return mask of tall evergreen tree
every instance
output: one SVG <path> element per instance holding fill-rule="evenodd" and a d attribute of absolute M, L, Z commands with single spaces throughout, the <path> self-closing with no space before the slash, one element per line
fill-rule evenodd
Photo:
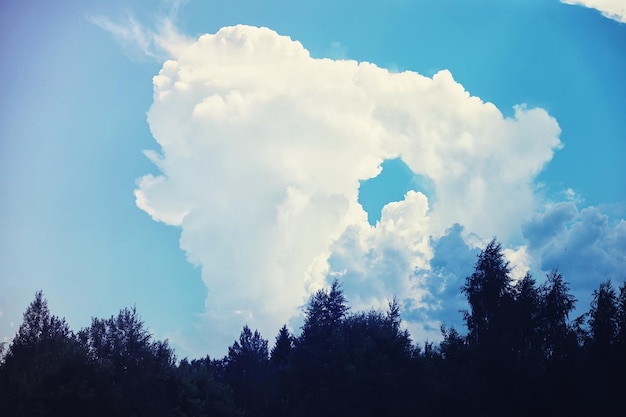
<path fill-rule="evenodd" d="M 513 289 L 514 297 L 514 307 L 511 325 L 514 332 L 513 340 L 515 352 L 517 359 L 526 362 L 536 363 L 540 362 L 541 356 L 541 338 L 540 334 L 541 320 L 540 314 L 541 308 L 541 295 L 535 280 L 529 272 L 522 279 L 517 282 Z"/>
<path fill-rule="evenodd" d="M 597 354 L 605 357 L 609 355 L 616 340 L 618 327 L 618 311 L 617 296 L 610 280 L 601 283 L 597 290 L 594 290 L 593 297 L 589 314 L 589 322 L 593 347 Z"/>
<path fill-rule="evenodd" d="M 277 334 L 275 344 L 272 349 L 270 357 L 271 361 L 274 365 L 285 365 L 291 353 L 294 346 L 294 337 L 290 333 L 285 324 L 280 330 L 278 336 Z"/>
<path fill-rule="evenodd" d="M 252 331 L 246 324 L 240 334 L 240 338 L 228 348 L 228 356 L 224 359 L 225 365 L 224 375 L 233 390 L 236 403 L 241 409 L 245 415 L 258 416 L 266 415 L 267 409 L 266 389 L 268 388 L 265 384 L 269 374 L 269 364 L 268 341 L 262 337 L 258 331 Z"/>
<path fill-rule="evenodd" d="M 312 296 L 305 310 L 305 321 L 303 326 L 301 339 L 308 339 L 324 338 L 329 339 L 331 331 L 337 327 L 345 317 L 349 309 L 345 296 L 338 281 L 334 280 L 329 291 L 321 289 Z"/>
<path fill-rule="evenodd" d="M 6 415 L 23 416 L 82 415 L 91 402 L 91 387 L 86 354 L 63 318 L 51 315 L 44 295 L 40 290 L 24 313 L 23 322 L 8 349 L 0 374 L 0 391 L 4 395 L 2 408 Z"/>

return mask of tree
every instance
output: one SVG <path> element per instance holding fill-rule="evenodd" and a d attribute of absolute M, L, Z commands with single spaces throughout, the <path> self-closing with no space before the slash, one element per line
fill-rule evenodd
<path fill-rule="evenodd" d="M 544 357 L 550 360 L 561 360 L 569 351 L 568 341 L 571 345 L 572 340 L 577 340 L 575 336 L 570 330 L 568 319 L 570 312 L 574 309 L 576 301 L 575 297 L 569 293 L 569 284 L 565 282 L 563 276 L 555 269 L 548 274 L 546 282 L 541 286 L 540 290 L 542 302 L 542 318 L 543 324 L 542 329 L 544 352 Z"/>
<path fill-rule="evenodd" d="M 292 364 L 294 372 L 294 384 L 291 389 L 298 394 L 293 394 L 292 398 L 299 395 L 295 415 L 327 415 L 332 412 L 325 408 L 331 402 L 332 392 L 332 387 L 337 381 L 336 363 L 339 354 L 338 345 L 341 339 L 341 325 L 345 318 L 349 308 L 339 282 L 334 280 L 330 289 L 320 289 L 311 297 L 304 311 L 305 318 L 301 334 L 295 341 L 295 347 L 292 357 Z"/>
<path fill-rule="evenodd" d="M 292 388 L 293 407 L 288 414 L 304 416 L 325 415 L 404 415 L 412 402 L 408 400 L 416 394 L 408 389 L 413 351 L 408 331 L 401 329 L 399 305 L 395 298 L 390 304 L 387 312 L 372 311 L 348 314 L 349 308 L 338 281 L 334 281 L 329 290 L 320 290 L 312 296 L 305 310 L 306 317 L 302 334 L 297 340 L 290 363 L 294 377 Z"/>
<path fill-rule="evenodd" d="M 255 366 L 258 364 L 264 364 L 269 360 L 268 345 L 268 341 L 262 338 L 259 332 L 255 330 L 254 334 L 246 324 L 240 334 L 239 340 L 234 342 L 228 349 L 228 355 L 226 359 L 226 367 L 239 366 L 245 372 L 249 366 Z"/>
<path fill-rule="evenodd" d="M 415 394 L 407 389 L 411 377 L 409 373 L 413 350 L 408 332 L 400 327 L 397 303 L 391 302 L 389 311 L 383 312 L 372 310 L 349 315 L 339 324 L 339 328 L 333 338 L 333 350 L 327 355 L 324 363 L 318 364 L 328 366 L 319 384 L 325 384 L 329 389 L 324 415 L 357 415 L 361 416 L 380 415 L 407 415 L 406 408 Z"/>
<path fill-rule="evenodd" d="M 268 375 L 269 364 L 268 341 L 262 337 L 258 331 L 252 332 L 246 324 L 241 331 L 239 339 L 228 348 L 228 356 L 224 359 L 225 365 L 225 378 L 233 390 L 236 404 L 240 407 L 245 415 L 253 415 L 257 416 L 264 415 L 266 407 L 265 382 Z"/>
<path fill-rule="evenodd" d="M 268 414 L 273 416 L 288 415 L 293 403 L 298 401 L 298 395 L 293 395 L 294 379 L 293 354 L 295 350 L 295 338 L 284 325 L 280 330 L 276 338 L 274 346 L 271 351 L 270 360 L 272 366 L 270 372 L 271 376 L 269 382 L 271 386 L 270 400 L 268 404 Z"/>
<path fill-rule="evenodd" d="M 329 291 L 321 289 L 312 296 L 305 310 L 305 322 L 302 329 L 302 339 L 313 338 L 324 338 L 328 339 L 332 330 L 337 328 L 348 312 L 349 308 L 339 282 L 335 278 Z"/>
<path fill-rule="evenodd" d="M 617 332 L 616 339 L 618 347 L 619 356 L 626 359 L 626 282 L 623 282 L 619 289 L 619 293 L 617 301 L 617 318 L 616 323 L 617 327 L 616 332 Z"/>
<path fill-rule="evenodd" d="M 467 278 L 462 290 L 467 297 L 470 310 L 464 312 L 465 321 L 469 332 L 468 337 L 470 344 L 478 347 L 482 354 L 484 360 L 496 366 L 501 366 L 500 361 L 504 359 L 505 351 L 510 348 L 510 327 L 509 327 L 513 294 L 509 264 L 504 258 L 500 244 L 494 239 L 480 252 L 473 274 Z"/>
<path fill-rule="evenodd" d="M 216 377 L 216 362 L 207 357 L 189 362 L 186 358 L 180 362 L 176 370 L 178 392 L 177 397 L 177 408 L 182 416 L 206 417 L 213 416 L 236 416 L 240 415 L 235 406 L 232 390 Z"/>
<path fill-rule="evenodd" d="M 517 359 L 527 363 L 529 362 L 533 364 L 540 362 L 541 354 L 541 338 L 540 334 L 541 320 L 541 295 L 535 280 L 529 272 L 513 287 L 514 308 L 511 325 L 514 332 L 514 347 Z"/>
<path fill-rule="evenodd" d="M 18 416 L 45 415 L 82 415 L 90 402 L 91 390 L 86 354 L 63 318 L 51 315 L 44 294 L 39 290 L 23 315 L 23 322 L 8 349 L 0 374 L 0 392 L 4 393 L 3 410 L 8 415 Z"/>
<path fill-rule="evenodd" d="M 173 352 L 166 341 L 154 341 L 134 307 L 122 309 L 117 316 L 112 316 L 108 319 L 93 318 L 91 326 L 79 332 L 79 338 L 88 351 L 90 360 L 98 375 L 98 382 L 96 393 L 100 401 L 98 411 L 104 415 L 122 415 L 157 416 L 168 415 L 176 406 L 176 393 L 174 369 L 176 359 Z"/>
<path fill-rule="evenodd" d="M 606 357 L 610 354 L 611 349 L 616 340 L 618 325 L 618 311 L 617 296 L 610 280 L 601 283 L 597 290 L 594 290 L 593 297 L 589 314 L 589 322 L 593 347 L 599 355 Z"/>
<path fill-rule="evenodd" d="M 285 324 L 280 330 L 276 338 L 275 344 L 271 351 L 271 354 L 270 358 L 272 363 L 277 366 L 284 365 L 289 357 L 294 346 L 294 339 Z"/>
<path fill-rule="evenodd" d="M 626 280 L 620 286 L 616 294 L 615 301 L 615 332 L 613 340 L 612 353 L 611 357 L 605 360 L 611 377 L 613 378 L 614 391 L 618 397 L 621 392 L 621 388 L 623 379 L 626 374 Z M 606 304 L 612 304 L 609 300 Z M 606 325 L 609 329 L 611 325 Z"/>
<path fill-rule="evenodd" d="M 465 364 L 468 360 L 468 351 L 465 337 L 461 336 L 455 327 L 448 328 L 443 324 L 440 329 L 443 339 L 439 346 L 439 350 L 443 359 L 452 364 L 457 365 Z"/>
<path fill-rule="evenodd" d="M 467 387 L 474 395 L 474 405 L 482 404 L 487 409 L 475 408 L 469 414 L 504 413 L 516 390 L 516 353 L 515 348 L 518 331 L 515 326 L 515 292 L 508 262 L 505 258 L 500 244 L 494 239 L 480 252 L 473 272 L 466 280 L 462 290 L 468 299 L 469 310 L 464 312 L 464 317 L 468 330 L 467 337 L 470 357 L 474 359 L 469 362 L 471 365 L 468 369 L 469 376 L 462 376 L 460 380 L 467 381 L 473 376 L 477 382 L 472 386 Z"/>
<path fill-rule="evenodd" d="M 57 317 L 50 314 L 46 300 L 43 296 L 42 291 L 37 291 L 35 298 L 23 315 L 23 322 L 9 348 L 7 356 L 12 357 L 26 353 L 31 354 L 35 352 L 42 352 L 52 348 L 59 343 L 63 344 L 66 340 L 71 338 L 72 334 L 65 320 Z"/>

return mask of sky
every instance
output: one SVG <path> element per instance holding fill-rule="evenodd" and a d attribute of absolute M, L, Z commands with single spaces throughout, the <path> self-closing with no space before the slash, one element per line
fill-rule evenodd
<path fill-rule="evenodd" d="M 440 325 L 463 327 L 461 310 L 467 305 L 459 291 L 479 252 L 494 236 L 501 243 L 516 280 L 529 270 L 540 283 L 552 268 L 559 268 L 578 300 L 578 314 L 588 310 L 592 292 L 606 278 L 621 284 L 626 278 L 626 2 L 622 0 L 428 1 L 168 1 L 67 1 L 60 3 L 7 0 L 0 7 L 0 239 L 0 340 L 10 342 L 37 290 L 42 290 L 53 314 L 64 317 L 74 331 L 89 325 L 92 317 L 106 318 L 134 305 L 156 339 L 167 339 L 179 357 L 223 357 L 246 323 L 272 342 L 284 323 L 297 335 L 303 320 L 302 309 L 312 293 L 338 279 L 354 311 L 385 307 L 394 296 L 400 301 L 405 325 L 416 342 L 440 340 Z"/>

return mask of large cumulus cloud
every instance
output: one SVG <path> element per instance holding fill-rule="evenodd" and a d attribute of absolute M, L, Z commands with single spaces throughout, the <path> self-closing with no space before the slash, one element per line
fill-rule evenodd
<path fill-rule="evenodd" d="M 447 234 L 455 223 L 463 226 L 464 235 L 488 239 L 495 235 L 503 239 L 521 238 L 520 221 L 531 217 L 537 205 L 533 187 L 533 179 L 560 146 L 558 123 L 542 109 L 517 106 L 513 118 L 505 118 L 494 105 L 473 97 L 445 70 L 429 78 L 413 72 L 394 73 L 369 63 L 346 60 L 313 59 L 301 44 L 265 28 L 238 26 L 224 28 L 177 49 L 174 59 L 167 61 L 154 79 L 154 102 L 148 114 L 149 126 L 160 149 L 146 153 L 160 170 L 160 174 L 143 176 L 136 191 L 137 204 L 156 220 L 181 228 L 180 244 L 191 262 L 200 266 L 209 293 L 206 303 L 208 322 L 215 337 L 215 347 L 223 348 L 246 322 L 269 336 L 296 314 L 310 293 L 324 284 L 328 273 L 344 276 L 351 299 L 374 306 L 394 295 L 407 301 L 408 308 L 426 308 L 432 301 L 432 285 L 423 281 L 439 275 L 415 273 L 430 270 L 434 241 Z M 433 181 L 434 195 L 430 201 L 423 193 L 409 192 L 404 200 L 384 207 L 380 223 L 372 229 L 358 200 L 359 181 L 377 176 L 383 159 L 400 157 L 412 171 Z"/>

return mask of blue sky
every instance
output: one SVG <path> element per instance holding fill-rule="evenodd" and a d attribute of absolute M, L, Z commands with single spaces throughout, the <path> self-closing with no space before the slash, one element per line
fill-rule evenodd
<path fill-rule="evenodd" d="M 333 277 L 339 277 L 355 309 L 383 306 L 395 294 L 403 300 L 406 323 L 417 342 L 437 337 L 439 323 L 461 324 L 459 290 L 479 248 L 495 236 L 501 240 L 517 276 L 529 269 L 541 280 L 545 272 L 558 265 L 585 311 L 591 291 L 604 279 L 626 280 L 626 147 L 623 133 L 626 129 L 626 27 L 623 1 L 561 3 L 556 1 L 461 1 L 317 2 L 308 4 L 280 1 L 183 2 L 121 1 L 66 1 L 63 8 L 44 2 L 11 0 L 0 5 L 0 107 L 0 339 L 10 340 L 36 290 L 43 290 L 54 314 L 66 317 L 74 330 L 89 324 L 91 317 L 107 317 L 135 304 L 156 338 L 168 338 L 180 356 L 223 355 L 246 322 L 272 340 L 284 322 L 298 332 L 299 309 L 310 293 Z"/>

